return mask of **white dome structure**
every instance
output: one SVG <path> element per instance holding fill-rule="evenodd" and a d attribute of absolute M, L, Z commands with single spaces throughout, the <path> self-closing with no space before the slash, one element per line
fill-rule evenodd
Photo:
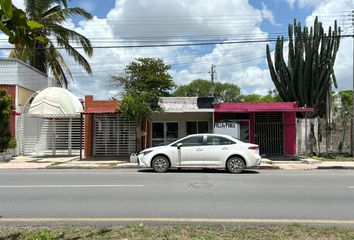
<path fill-rule="evenodd" d="M 79 100 L 74 94 L 67 90 L 63 88 L 53 87 L 49 87 L 39 92 L 33 100 L 29 107 L 28 114 L 35 115 L 41 115 L 43 116 L 48 115 L 57 116 L 74 115 L 78 114 L 83 111 L 83 107 Z"/>

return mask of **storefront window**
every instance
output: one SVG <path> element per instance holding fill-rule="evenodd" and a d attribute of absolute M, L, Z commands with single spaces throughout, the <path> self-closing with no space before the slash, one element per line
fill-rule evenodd
<path fill-rule="evenodd" d="M 187 122 L 187 135 L 191 134 L 204 133 L 208 133 L 209 131 L 208 126 L 208 122 L 206 121 L 189 121 L 191 122 Z"/>
<path fill-rule="evenodd" d="M 178 122 L 153 122 L 152 125 L 152 146 L 159 146 L 168 144 L 178 139 Z"/>

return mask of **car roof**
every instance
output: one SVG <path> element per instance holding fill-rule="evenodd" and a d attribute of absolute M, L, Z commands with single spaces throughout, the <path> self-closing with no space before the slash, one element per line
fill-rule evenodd
<path fill-rule="evenodd" d="M 198 134 L 191 134 L 187 136 L 205 136 L 203 135 L 212 136 L 218 136 L 232 138 L 232 136 L 224 134 L 207 133 L 202 133 Z"/>

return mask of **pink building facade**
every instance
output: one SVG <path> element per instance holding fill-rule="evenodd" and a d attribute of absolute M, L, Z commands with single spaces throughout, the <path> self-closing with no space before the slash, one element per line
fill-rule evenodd
<path fill-rule="evenodd" d="M 274 102 L 272 103 L 214 103 L 214 132 L 217 127 L 224 128 L 224 132 L 228 132 L 227 128 L 230 127 L 237 126 L 238 128 L 237 135 L 242 141 L 254 143 L 260 145 L 260 155 L 273 156 L 281 155 L 292 156 L 296 155 L 296 112 L 312 112 L 315 110 L 311 108 L 300 108 L 296 102 Z M 233 131 L 232 127 L 229 131 Z"/>

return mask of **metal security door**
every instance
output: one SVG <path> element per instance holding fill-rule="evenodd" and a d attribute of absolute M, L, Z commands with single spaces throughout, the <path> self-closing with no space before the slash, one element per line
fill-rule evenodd
<path fill-rule="evenodd" d="M 107 156 L 124 155 L 128 156 L 133 152 L 135 152 L 135 145 L 136 141 L 135 126 L 134 122 L 133 122 L 128 119 L 117 114 L 101 114 L 99 115 L 94 115 L 94 120 L 93 153 L 94 156 Z"/>
<path fill-rule="evenodd" d="M 259 145 L 260 153 L 262 155 L 273 156 L 280 155 L 284 155 L 283 132 L 283 113 L 255 113 L 255 143 Z"/>
<path fill-rule="evenodd" d="M 79 117 L 61 118 L 55 118 L 34 116 L 23 114 L 21 117 L 20 153 L 24 155 L 42 156 L 49 155 L 80 155 L 80 133 L 81 121 Z M 82 133 L 82 141 L 84 141 L 84 137 Z"/>

